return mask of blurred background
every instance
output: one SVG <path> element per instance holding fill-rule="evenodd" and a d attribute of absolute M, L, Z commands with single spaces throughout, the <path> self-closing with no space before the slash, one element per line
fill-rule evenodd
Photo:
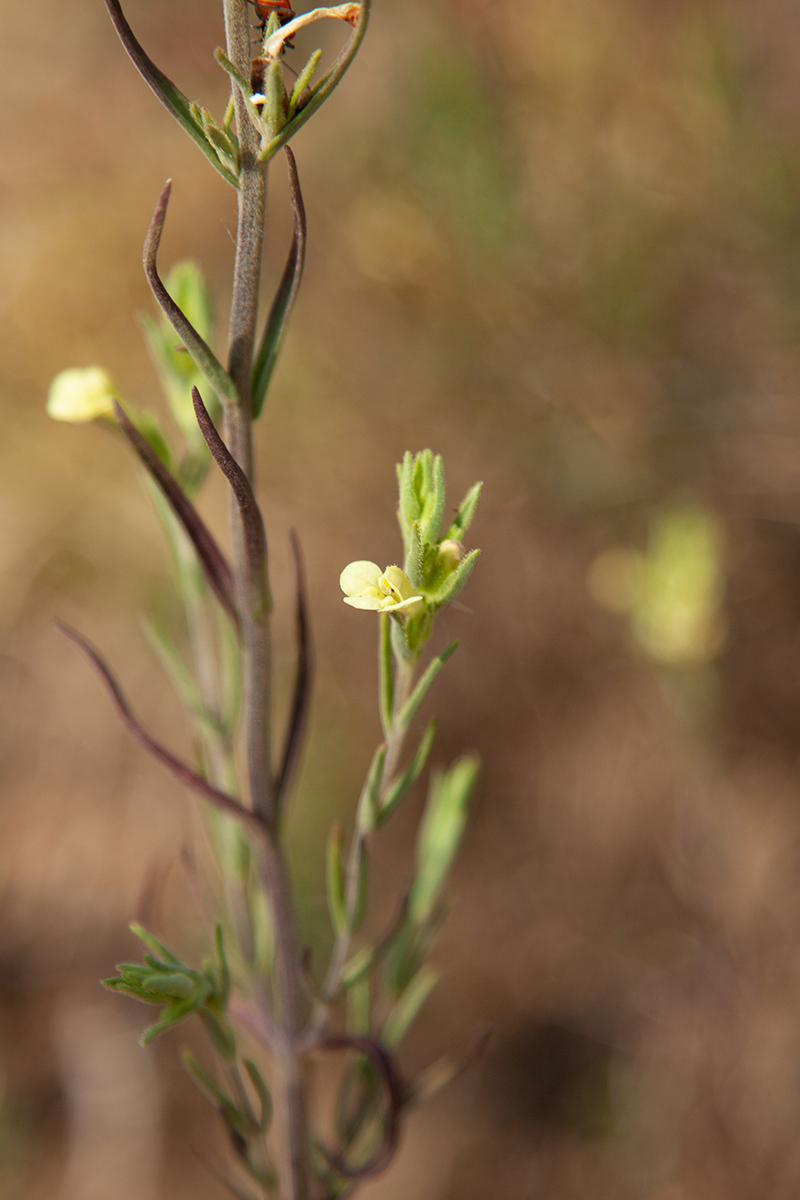
<path fill-rule="evenodd" d="M 365 1200 L 606 1200 L 779 1200 L 800 1195 L 800 34 L 800 10 L 787 0 L 377 0 L 367 44 L 341 90 L 295 142 L 311 235 L 304 285 L 260 433 L 259 467 L 278 601 L 278 684 L 285 689 L 292 660 L 288 528 L 298 528 L 307 559 L 318 672 L 311 728 L 291 824 L 293 866 L 308 944 L 325 944 L 321 849 L 331 819 L 350 814 L 377 732 L 373 620 L 342 605 L 337 574 L 351 559 L 396 560 L 394 464 L 407 447 L 443 453 L 453 508 L 475 478 L 486 485 L 469 544 L 484 547 L 478 569 L 436 636 L 462 645 L 435 688 L 439 763 L 474 747 L 484 767 L 436 958 L 443 976 L 401 1051 L 406 1075 L 494 1028 L 483 1058 L 409 1121 L 391 1171 L 362 1190 Z M 119 1193 L 145 1200 L 213 1200 L 226 1194 L 211 1172 L 226 1160 L 212 1114 L 177 1062 L 183 1028 L 141 1052 L 136 1039 L 151 1013 L 100 989 L 97 980 L 137 951 L 127 926 L 162 879 L 154 926 L 175 945 L 202 948 L 173 860 L 198 828 L 191 801 L 130 742 L 89 670 L 50 624 L 58 615 L 102 645 L 150 729 L 188 754 L 189 730 L 140 632 L 140 614 L 170 606 L 166 552 L 134 463 L 103 428 L 56 425 L 43 414 L 48 380 L 63 366 L 105 365 L 132 404 L 164 410 L 135 316 L 152 308 L 140 265 L 142 237 L 164 178 L 175 179 L 161 263 L 196 257 L 214 288 L 224 329 L 235 224 L 233 195 L 155 101 L 122 53 L 100 0 L 34 6 L 0 0 L 0 312 L 0 1192 L 11 1200 L 95 1200 Z M 145 47 L 186 93 L 221 114 L 227 86 L 211 55 L 223 36 L 216 0 L 129 0 L 126 11 Z M 420 796 L 392 824 L 377 849 L 378 906 L 390 912 L 408 869 Z M 282 269 L 291 226 L 281 163 L 272 171 L 267 290 Z M 203 503 L 209 521 L 224 531 L 223 489 L 211 486 Z"/>

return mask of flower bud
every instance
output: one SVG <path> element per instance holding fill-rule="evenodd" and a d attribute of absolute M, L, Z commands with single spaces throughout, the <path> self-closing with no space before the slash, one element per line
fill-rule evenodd
<path fill-rule="evenodd" d="M 439 565 L 447 572 L 452 571 L 461 561 L 465 553 L 465 549 L 461 542 L 453 539 L 448 539 L 441 542 L 438 549 L 439 561 Z"/>

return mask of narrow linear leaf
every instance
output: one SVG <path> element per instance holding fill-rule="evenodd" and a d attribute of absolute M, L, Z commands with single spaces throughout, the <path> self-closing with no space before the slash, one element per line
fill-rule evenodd
<path fill-rule="evenodd" d="M 432 456 L 430 464 L 430 481 L 428 485 L 427 496 L 429 500 L 426 511 L 421 522 L 421 534 L 423 542 L 432 543 L 437 541 L 440 533 L 445 504 L 445 485 L 443 461 L 440 455 Z"/>
<path fill-rule="evenodd" d="M 422 924 L 428 920 L 432 913 L 459 845 L 466 821 L 469 798 L 479 769 L 479 760 L 474 756 L 464 756 L 445 773 L 435 774 L 431 781 L 428 801 L 419 834 L 417 852 L 417 875 L 411 890 L 409 904 L 410 919 L 416 924 Z"/>
<path fill-rule="evenodd" d="M 436 730 L 436 723 L 433 719 L 426 728 L 417 751 L 410 765 L 404 773 L 390 782 L 382 799 L 382 803 L 378 815 L 378 825 L 382 824 L 393 812 L 409 789 L 416 781 L 424 768 L 432 746 Z"/>
<path fill-rule="evenodd" d="M 416 1016 L 438 980 L 438 972 L 428 965 L 423 965 L 413 978 L 393 1007 L 385 1023 L 382 1034 L 382 1042 L 389 1049 L 395 1048 L 399 1043 Z"/>
<path fill-rule="evenodd" d="M 271 1097 L 267 1087 L 256 1065 L 249 1059 L 243 1059 L 243 1064 L 259 1099 L 260 1111 L 260 1119 L 258 1125 L 258 1132 L 265 1133 L 271 1124 L 273 1109 Z"/>
<path fill-rule="evenodd" d="M 348 928 L 345 910 L 344 875 L 341 856 L 343 827 L 341 822 L 336 822 L 332 827 L 327 846 L 326 865 L 326 875 L 328 906 L 333 927 L 337 934 L 344 934 Z"/>
<path fill-rule="evenodd" d="M 352 895 L 348 897 L 347 914 L 347 932 L 352 935 L 358 930 L 363 921 L 366 914 L 368 893 L 368 853 L 365 840 L 362 838 L 358 840 L 355 884 Z"/>
<path fill-rule="evenodd" d="M 461 590 L 466 582 L 474 567 L 480 554 L 480 550 L 475 549 L 466 556 L 436 592 L 435 605 L 437 609 L 452 601 Z"/>
<path fill-rule="evenodd" d="M 467 1049 L 458 1054 L 450 1054 L 444 1056 L 423 1070 L 409 1086 L 410 1099 L 414 1104 L 418 1104 L 430 1098 L 456 1079 L 481 1057 L 492 1035 L 493 1029 L 490 1027 L 483 1030 Z"/>
<path fill-rule="evenodd" d="M 145 1046 L 160 1034 L 184 1020 L 194 1012 L 196 1007 L 193 999 L 189 998 L 184 1000 L 177 1000 L 171 1003 L 163 1010 L 160 1020 L 146 1029 L 140 1037 L 140 1045 Z"/>
<path fill-rule="evenodd" d="M 445 539 L 461 541 L 471 523 L 483 486 L 482 482 L 478 482 L 469 489 L 457 511 L 455 519 L 445 534 Z"/>
<path fill-rule="evenodd" d="M 143 263 L 146 276 L 156 300 L 190 357 L 223 404 L 238 404 L 238 394 L 233 380 L 218 360 L 211 349 L 170 295 L 159 275 L 157 267 L 157 255 L 163 231 L 172 182 L 168 180 L 161 192 L 146 237 L 143 250 Z"/>
<path fill-rule="evenodd" d="M 306 217 L 295 159 L 290 147 L 284 146 L 288 167 L 290 192 L 294 221 L 293 237 L 288 257 L 281 280 L 270 310 L 254 366 L 253 379 L 253 419 L 260 415 L 279 354 L 282 347 L 289 318 L 295 302 L 304 267 L 306 247 Z"/>
<path fill-rule="evenodd" d="M 437 675 L 458 646 L 457 640 L 452 643 L 431 662 L 416 686 L 411 696 L 397 718 L 397 725 L 404 730 L 408 728 Z"/>
<path fill-rule="evenodd" d="M 318 49 L 314 52 L 298 75 L 289 98 L 288 111 L 287 115 L 290 120 L 294 117 L 302 99 L 304 91 L 309 85 L 316 71 L 322 56 L 322 51 Z"/>
<path fill-rule="evenodd" d="M 219 972 L 218 991 L 220 1003 L 224 1006 L 230 993 L 231 978 L 224 945 L 223 929 L 221 923 L 217 922 L 215 926 L 214 938 L 217 963 Z"/>
<path fill-rule="evenodd" d="M 238 189 L 238 176 L 222 165 L 204 136 L 201 128 L 193 118 L 191 110 L 191 102 L 153 62 L 146 53 L 136 38 L 122 11 L 118 0 L 106 0 L 106 5 L 116 30 L 125 49 L 137 69 L 159 99 L 228 183 Z"/>
<path fill-rule="evenodd" d="M 187 1071 L 191 1074 L 211 1103 L 222 1109 L 236 1110 L 236 1106 L 232 1100 L 216 1082 L 210 1074 L 206 1072 L 188 1049 L 184 1049 L 181 1053 L 181 1058 Z"/>
<path fill-rule="evenodd" d="M 342 987 L 346 990 L 361 982 L 369 972 L 375 959 L 375 952 L 372 947 L 364 946 L 346 964 L 342 972 L 341 979 Z"/>
<path fill-rule="evenodd" d="M 236 1042 L 231 1028 L 227 1021 L 211 1012 L 210 1008 L 206 1007 L 198 1010 L 198 1014 L 203 1022 L 206 1032 L 215 1048 L 222 1058 L 228 1062 L 234 1061 L 236 1054 Z"/>
<path fill-rule="evenodd" d="M 407 576 L 413 588 L 418 589 L 423 586 L 424 578 L 423 572 L 424 546 L 422 531 L 422 522 L 414 520 L 409 527 L 408 548 L 405 563 Z"/>
<path fill-rule="evenodd" d="M 382 774 L 388 747 L 383 742 L 375 751 L 361 792 L 357 809 L 356 824 L 359 834 L 363 837 L 371 833 L 376 827 L 379 805 L 379 794 Z"/>
<path fill-rule="evenodd" d="M 246 556 L 251 584 L 257 591 L 260 603 L 268 612 L 270 603 L 266 582 L 267 545 L 262 515 L 249 480 L 226 446 L 213 423 L 197 388 L 192 387 L 192 397 L 198 423 L 211 453 L 230 486 L 239 509 L 244 537 Z"/>
<path fill-rule="evenodd" d="M 235 624 L 237 619 L 233 596 L 233 586 L 231 570 L 216 542 L 202 519 L 150 445 L 136 428 L 116 399 L 113 403 L 116 419 L 123 433 L 165 498 L 192 543 L 209 584 L 220 603 Z"/>
<path fill-rule="evenodd" d="M 280 767 L 275 785 L 276 811 L 279 815 L 299 753 L 305 726 L 311 688 L 312 666 L 311 642 L 307 602 L 307 594 L 301 547 L 296 533 L 293 529 L 290 534 L 295 570 L 296 592 L 296 616 L 297 664 L 292 704 Z"/>
<path fill-rule="evenodd" d="M 61 622 L 56 622 L 56 628 L 74 644 L 94 667 L 103 680 L 114 704 L 125 726 L 144 747 L 177 778 L 221 811 L 233 816 L 246 828 L 263 838 L 265 830 L 260 817 L 232 797 L 216 788 L 169 752 L 147 733 L 134 716 L 115 678 L 95 648 L 73 629 Z"/>
<path fill-rule="evenodd" d="M 419 499 L 414 483 L 414 460 L 410 451 L 405 451 L 402 463 L 397 465 L 399 501 L 398 519 L 407 553 L 410 545 L 410 531 L 412 523 L 419 519 L 421 510 Z"/>
<path fill-rule="evenodd" d="M 136 921 L 129 924 L 130 931 L 141 941 L 146 945 L 165 963 L 174 966 L 182 966 L 180 960 L 170 951 L 152 934 Z"/>

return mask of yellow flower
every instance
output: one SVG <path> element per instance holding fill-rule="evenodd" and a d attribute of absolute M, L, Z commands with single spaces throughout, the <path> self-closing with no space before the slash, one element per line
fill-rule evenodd
<path fill-rule="evenodd" d="M 405 573 L 396 565 L 388 566 L 383 573 L 375 563 L 361 560 L 351 563 L 341 572 L 340 585 L 345 594 L 344 602 L 355 608 L 392 613 L 402 612 L 407 616 L 415 616 L 424 609 L 423 597 L 415 594 Z"/>
<path fill-rule="evenodd" d="M 110 377 L 104 369 L 96 367 L 66 369 L 57 374 L 50 385 L 46 405 L 46 412 L 53 419 L 71 422 L 86 422 L 104 417 L 114 419 L 113 400 L 118 394 Z"/>

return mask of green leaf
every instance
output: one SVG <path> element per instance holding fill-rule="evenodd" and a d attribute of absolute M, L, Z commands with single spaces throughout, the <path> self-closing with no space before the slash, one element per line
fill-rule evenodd
<path fill-rule="evenodd" d="M 343 969 L 341 977 L 341 984 L 345 990 L 360 982 L 366 976 L 374 962 L 375 952 L 372 947 L 365 946 L 352 956 Z"/>
<path fill-rule="evenodd" d="M 431 749 L 436 730 L 436 723 L 433 719 L 429 724 L 424 733 L 417 751 L 410 765 L 404 773 L 390 782 L 384 794 L 382 803 L 378 815 L 378 825 L 382 824 L 393 812 L 409 789 L 416 781 L 423 770 Z"/>
<path fill-rule="evenodd" d="M 402 463 L 397 465 L 399 499 L 398 518 L 405 549 L 408 554 L 410 547 L 411 525 L 420 518 L 421 512 L 421 507 L 414 480 L 416 463 L 410 451 L 405 451 Z"/>
<path fill-rule="evenodd" d="M 451 602 L 464 586 L 476 563 L 481 550 L 475 549 L 469 553 L 447 577 L 433 598 L 434 606 L 438 609 Z"/>
<path fill-rule="evenodd" d="M 250 1114 L 243 1111 L 235 1103 L 200 1065 L 189 1050 L 185 1048 L 180 1055 L 185 1066 L 212 1104 L 219 1108 L 224 1115 L 227 1123 L 249 1137 L 259 1131 Z"/>
<path fill-rule="evenodd" d="M 196 1007 L 192 998 L 181 1000 L 176 1000 L 167 1005 L 163 1010 L 159 1021 L 147 1028 L 140 1037 L 140 1043 L 143 1047 L 148 1044 L 157 1036 L 184 1020 L 194 1012 Z"/>
<path fill-rule="evenodd" d="M 433 543 L 438 540 L 445 506 L 445 486 L 443 462 L 440 455 L 433 456 L 429 451 L 430 458 L 426 460 L 429 468 L 426 473 L 426 490 L 424 496 L 424 505 L 420 531 L 423 543 Z"/>
<path fill-rule="evenodd" d="M 283 71 L 279 60 L 272 60 L 266 67 L 264 74 L 264 85 L 263 89 L 264 101 L 261 117 L 266 139 L 272 139 L 279 136 L 287 121 L 287 98 L 283 78 Z"/>
<path fill-rule="evenodd" d="M 347 929 L 350 934 L 354 934 L 360 926 L 366 913 L 368 890 L 368 854 L 365 842 L 363 838 L 358 841 L 357 862 L 356 867 L 357 875 L 355 899 L 352 909 L 348 914 Z"/>
<path fill-rule="evenodd" d="M 478 482 L 469 489 L 457 511 L 455 519 L 447 531 L 444 540 L 452 540 L 461 541 L 471 523 L 483 485 L 482 482 Z"/>
<path fill-rule="evenodd" d="M 398 716 L 397 721 L 398 726 L 404 730 L 408 728 L 432 684 L 439 672 L 458 646 L 457 640 L 452 643 L 431 662 L 413 691 L 409 699 Z"/>
<path fill-rule="evenodd" d="M 343 827 L 341 822 L 336 822 L 332 827 L 328 842 L 326 861 L 326 872 L 328 907 L 333 927 L 337 934 L 344 934 L 347 929 L 347 921 L 345 911 L 344 878 L 341 855 Z"/>
<path fill-rule="evenodd" d="M 243 1064 L 259 1099 L 260 1109 L 260 1118 L 257 1131 L 265 1134 L 272 1120 L 273 1109 L 271 1097 L 266 1085 L 256 1065 L 249 1059 L 244 1059 Z"/>
<path fill-rule="evenodd" d="M 289 317 L 294 306 L 302 277 L 305 259 L 306 237 L 306 216 L 294 156 L 287 146 L 286 151 L 289 173 L 289 180 L 294 222 L 293 236 L 289 254 L 279 286 L 271 307 L 253 370 L 253 419 L 260 415 L 284 339 Z"/>
<path fill-rule="evenodd" d="M 198 1012 L 208 1035 L 215 1048 L 226 1061 L 234 1061 L 236 1053 L 236 1045 L 235 1036 L 226 1018 L 218 1016 L 207 1008 L 200 1008 Z"/>
<path fill-rule="evenodd" d="M 382 1044 L 390 1050 L 397 1046 L 413 1021 L 438 980 L 438 973 L 428 965 L 423 965 L 408 985 L 393 1007 L 385 1023 L 381 1038 Z"/>
<path fill-rule="evenodd" d="M 223 931 L 221 923 L 217 922 L 215 929 L 215 949 L 219 973 L 219 979 L 215 990 L 220 1004 L 223 1008 L 227 1003 L 230 992 L 231 978 L 224 947 Z"/>
<path fill-rule="evenodd" d="M 151 60 L 135 37 L 123 13 L 118 0 L 106 0 L 106 4 L 120 39 L 137 69 L 151 88 L 180 125 L 206 156 L 227 182 L 238 188 L 238 178 L 221 164 L 193 115 L 190 101 Z"/>
<path fill-rule="evenodd" d="M 428 801 L 419 834 L 417 850 L 417 875 L 411 890 L 409 902 L 409 917 L 416 924 L 422 924 L 430 918 L 457 850 L 466 822 L 469 797 L 479 769 L 478 759 L 474 756 L 463 756 L 447 772 L 434 775 L 431 782 Z"/>
<path fill-rule="evenodd" d="M 424 571 L 423 567 L 425 546 L 423 540 L 421 521 L 413 521 L 409 527 L 408 550 L 405 561 L 405 568 L 410 584 L 416 589 L 422 589 L 424 582 Z"/>
<path fill-rule="evenodd" d="M 129 927 L 136 937 L 146 945 L 159 957 L 166 963 L 182 966 L 180 960 L 142 926 L 135 922 L 130 922 Z"/>
<path fill-rule="evenodd" d="M 309 85 L 316 71 L 322 56 L 322 51 L 318 49 L 311 56 L 297 77 L 289 99 L 288 110 L 288 116 L 290 120 L 296 115 L 297 107 L 304 91 Z"/>
<path fill-rule="evenodd" d="M 175 972 L 170 974 L 159 973 L 143 983 L 144 990 L 163 997 L 169 997 L 179 999 L 185 999 L 193 995 L 196 991 L 196 982 L 182 973 Z"/>
<path fill-rule="evenodd" d="M 356 826 L 361 836 L 365 836 L 373 832 L 376 826 L 378 813 L 380 785 L 387 752 L 387 745 L 383 742 L 374 753 L 366 779 L 361 792 L 357 809 Z"/>
<path fill-rule="evenodd" d="M 394 700 L 394 661 L 392 652 L 390 619 L 388 615 L 382 612 L 379 616 L 379 697 L 381 721 L 384 736 L 388 738 L 392 724 L 392 716 Z"/>

